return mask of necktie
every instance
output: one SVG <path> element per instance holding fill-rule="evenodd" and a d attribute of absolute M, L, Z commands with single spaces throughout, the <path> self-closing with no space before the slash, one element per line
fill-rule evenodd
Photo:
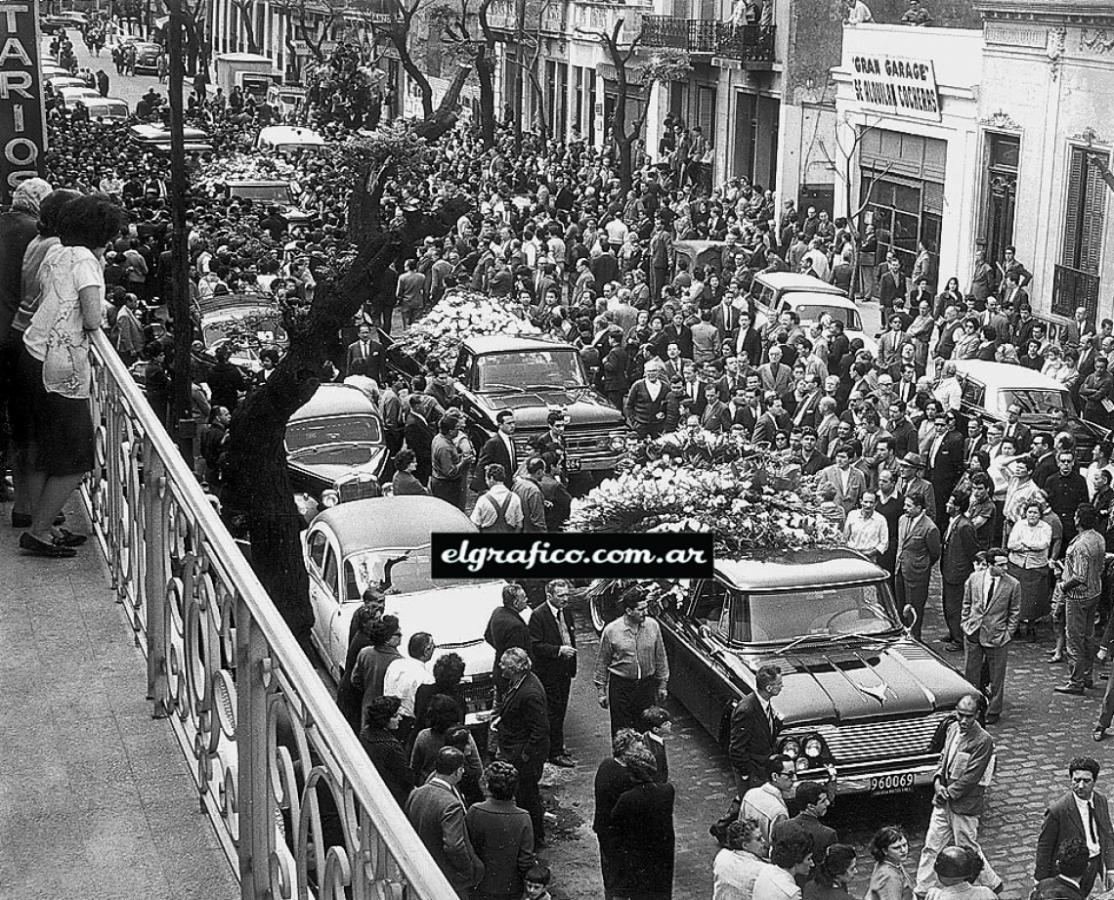
<path fill-rule="evenodd" d="M 987 605 L 992 600 L 996 586 L 997 578 L 993 576 L 990 577 L 989 582 L 987 597 Z"/>
<path fill-rule="evenodd" d="M 1093 800 L 1087 804 L 1088 810 L 1088 825 L 1091 843 L 1099 843 L 1094 805 Z"/>
<path fill-rule="evenodd" d="M 571 646 L 571 641 L 567 625 L 564 619 L 563 613 L 558 610 L 555 614 L 562 646 Z"/>
<path fill-rule="evenodd" d="M 774 735 L 775 729 L 775 718 L 771 704 L 767 704 L 766 710 L 768 723 L 771 735 Z"/>

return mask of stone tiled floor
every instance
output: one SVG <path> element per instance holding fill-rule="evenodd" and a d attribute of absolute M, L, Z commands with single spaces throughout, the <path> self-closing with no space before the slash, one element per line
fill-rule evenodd
<path fill-rule="evenodd" d="M 9 527 L 10 504 L 0 504 L 0 896 L 32 900 L 131 900 L 178 900 L 235 898 L 239 893 L 237 880 L 206 816 L 201 813 L 193 780 L 167 721 L 152 719 L 145 695 L 145 661 L 109 588 L 99 547 L 92 539 L 73 560 L 44 560 L 22 556 L 17 549 L 18 532 Z M 77 508 L 69 510 L 76 531 L 88 528 Z"/>

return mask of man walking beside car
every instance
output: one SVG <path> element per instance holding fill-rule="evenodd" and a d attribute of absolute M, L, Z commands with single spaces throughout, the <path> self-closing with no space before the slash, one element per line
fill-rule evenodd
<path fill-rule="evenodd" d="M 556 579 L 546 584 L 546 601 L 533 610 L 529 623 L 531 653 L 535 673 L 545 689 L 549 719 L 549 761 L 558 767 L 571 768 L 577 763 L 568 753 L 564 743 L 564 722 L 568 705 L 571 683 L 577 672 L 576 638 L 572 614 L 567 608 L 571 586 L 565 579 Z"/>
<path fill-rule="evenodd" d="M 962 627 L 966 639 L 965 677 L 985 694 L 987 685 L 983 676 L 984 666 L 989 670 L 990 690 L 986 724 L 996 724 L 1001 716 L 1008 655 L 1008 646 L 1019 623 L 1021 609 L 1020 582 L 1007 573 L 1008 555 L 1004 549 L 995 547 L 987 552 L 988 568 L 977 571 L 968 578 L 963 592 Z"/>
<path fill-rule="evenodd" d="M 594 674 L 598 702 L 601 708 L 609 710 L 612 736 L 621 728 L 638 728 L 644 711 L 657 702 L 663 702 L 668 695 L 669 666 L 660 627 L 649 615 L 649 602 L 642 588 L 633 585 L 625 591 L 621 599 L 623 615 L 606 626 L 601 634 Z"/>
<path fill-rule="evenodd" d="M 968 579 L 975 570 L 975 559 L 980 550 L 977 530 L 967 514 L 970 502 L 966 493 L 958 490 L 948 499 L 947 506 L 949 522 L 943 543 L 941 562 L 942 601 L 945 622 L 948 628 L 948 639 L 944 644 L 944 649 L 949 652 L 964 652 L 963 630 L 961 626 L 964 597 Z"/>
<path fill-rule="evenodd" d="M 1083 696 L 1087 688 L 1093 687 L 1094 639 L 1095 614 L 1102 592 L 1102 576 L 1105 560 L 1105 540 L 1095 529 L 1097 516 L 1094 507 L 1085 502 L 1075 511 L 1075 523 L 1079 532 L 1071 542 L 1065 555 L 1061 578 L 1061 586 L 1065 599 L 1065 618 L 1068 654 L 1071 667 L 1067 684 L 1053 688 L 1056 693 Z"/>
<path fill-rule="evenodd" d="M 916 620 L 912 628 L 913 636 L 920 641 L 932 567 L 941 557 L 940 533 L 936 525 L 925 513 L 925 498 L 922 493 L 910 492 L 904 498 L 904 514 L 899 521 L 898 533 L 896 586 L 898 602 L 903 611 L 907 603 L 915 612 Z"/>
<path fill-rule="evenodd" d="M 502 654 L 509 648 L 518 647 L 527 651 L 531 650 L 531 641 L 528 625 L 521 615 L 528 605 L 526 591 L 518 584 L 506 584 L 502 590 L 502 607 L 493 611 L 484 633 L 484 640 L 494 648 L 496 661 L 502 658 Z M 496 664 L 494 675 L 498 693 L 502 694 L 506 686 Z"/>
<path fill-rule="evenodd" d="M 948 725 L 939 764 L 933 776 L 933 808 L 918 866 L 915 895 L 923 899 L 936 884 L 934 865 L 937 856 L 944 847 L 954 844 L 977 852 L 985 863 L 976 881 L 1000 893 L 1003 884 L 983 853 L 978 842 L 979 820 L 983 810 L 986 789 L 992 780 L 994 769 L 994 741 L 977 721 L 981 698 L 970 694 L 961 698 L 956 708 L 956 720 Z"/>

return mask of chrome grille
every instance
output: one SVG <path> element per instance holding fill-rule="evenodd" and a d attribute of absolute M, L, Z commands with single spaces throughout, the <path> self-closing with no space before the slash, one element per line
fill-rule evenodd
<path fill-rule="evenodd" d="M 492 709 L 494 705 L 494 679 L 492 674 L 485 674 L 474 677 L 471 681 L 462 681 L 461 687 L 466 703 L 468 713 L 486 711 Z"/>
<path fill-rule="evenodd" d="M 610 434 L 623 429 L 621 422 L 611 426 L 567 430 L 565 436 L 565 447 L 569 455 L 578 457 L 586 455 L 611 455 Z M 529 443 L 531 439 L 545 432 L 525 433 L 519 430 L 515 436 L 516 452 L 522 457 L 530 452 Z"/>
<path fill-rule="evenodd" d="M 837 765 L 843 765 L 926 755 L 932 753 L 932 740 L 941 722 L 949 716 L 950 712 L 938 712 L 930 715 L 907 719 L 854 723 L 838 726 L 826 725 L 813 729 L 790 729 L 779 737 L 798 736 L 815 732 L 823 737 Z"/>

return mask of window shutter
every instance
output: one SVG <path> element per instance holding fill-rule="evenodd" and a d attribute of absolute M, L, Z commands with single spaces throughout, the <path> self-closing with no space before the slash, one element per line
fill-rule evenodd
<path fill-rule="evenodd" d="M 1081 207 L 1086 184 L 1086 174 L 1084 170 L 1085 156 L 1079 148 L 1072 148 L 1069 169 L 1062 258 L 1064 265 L 1071 268 L 1079 268 L 1079 248 L 1082 223 Z"/>
<path fill-rule="evenodd" d="M 1093 274 L 1098 274 L 1101 259 L 1106 193 L 1106 187 L 1100 176 L 1098 168 L 1087 161 L 1084 155 L 1087 173 L 1086 191 L 1082 208 L 1082 232 L 1080 244 L 1080 255 L 1078 268 Z M 1108 161 L 1104 153 L 1104 162 Z"/>
<path fill-rule="evenodd" d="M 715 115 L 716 93 L 714 88 L 698 86 L 698 122 L 706 139 L 713 142 L 715 138 Z"/>

